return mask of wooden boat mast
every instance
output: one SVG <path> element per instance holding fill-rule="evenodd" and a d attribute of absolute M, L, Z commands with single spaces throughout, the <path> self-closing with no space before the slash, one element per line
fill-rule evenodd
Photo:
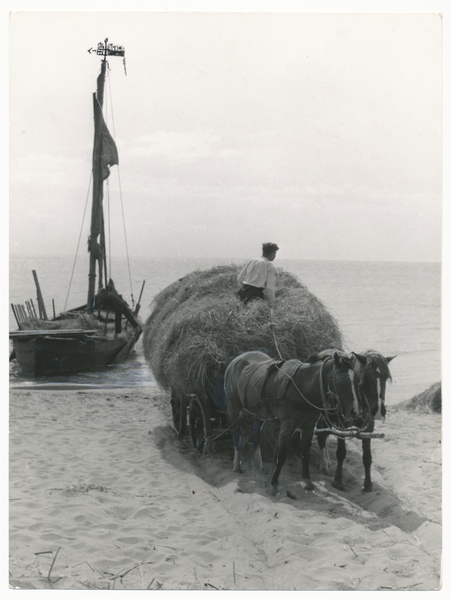
<path fill-rule="evenodd" d="M 95 129 L 94 138 L 92 168 L 93 178 L 93 184 L 90 234 L 88 242 L 89 260 L 88 289 L 87 305 L 90 306 L 95 295 L 96 279 L 96 263 L 99 267 L 99 275 L 98 288 L 102 287 L 103 280 L 107 281 L 107 270 L 103 202 L 103 182 L 109 175 L 108 167 L 118 163 L 117 149 L 113 139 L 109 133 L 103 118 L 103 110 L 105 75 L 107 66 L 107 56 L 125 56 L 125 49 L 121 46 L 108 45 L 108 38 L 106 38 L 104 44 L 100 43 L 97 48 L 97 55 L 103 56 L 101 63 L 101 71 L 97 79 L 97 91 L 93 95 L 94 123 Z"/>
<path fill-rule="evenodd" d="M 93 177 L 93 186 L 91 216 L 91 223 L 89 243 L 88 247 L 90 256 L 89 260 L 88 293 L 87 303 L 89 307 L 95 293 L 96 269 L 96 263 L 100 259 L 101 245 L 98 245 L 97 236 L 93 239 L 96 231 L 96 224 L 98 217 L 98 211 L 101 211 L 103 218 L 102 201 L 100 196 L 100 206 L 99 205 L 99 196 L 103 195 L 103 181 L 100 175 L 100 132 L 98 127 L 95 127 L 93 153 L 92 169 Z M 107 40 L 105 40 L 105 52 L 103 60 L 101 62 L 101 72 L 97 80 L 97 93 L 94 94 L 94 105 L 97 101 L 101 110 L 103 107 L 104 85 L 106 68 L 107 62 L 106 58 Z"/>

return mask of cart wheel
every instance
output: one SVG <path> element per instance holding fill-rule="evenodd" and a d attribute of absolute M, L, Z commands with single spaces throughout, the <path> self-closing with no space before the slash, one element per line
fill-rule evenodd
<path fill-rule="evenodd" d="M 193 448 L 204 454 L 207 454 L 209 450 L 209 440 L 211 436 L 211 426 L 210 411 L 206 404 L 200 400 L 198 396 L 193 395 L 190 402 L 188 418 L 189 424 L 189 432 L 191 441 Z"/>
<path fill-rule="evenodd" d="M 187 420 L 187 407 L 185 402 L 183 398 L 172 392 L 171 398 L 171 402 L 173 421 L 173 425 L 176 432 L 179 438 L 183 438 L 186 434 Z"/>

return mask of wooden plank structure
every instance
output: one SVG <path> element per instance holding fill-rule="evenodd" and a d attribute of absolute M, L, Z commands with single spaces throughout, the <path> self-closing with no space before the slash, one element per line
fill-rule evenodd
<path fill-rule="evenodd" d="M 48 320 L 48 319 L 43 299 L 38 279 L 35 269 L 32 272 L 34 279 L 36 287 L 37 295 L 38 306 L 40 318 L 44 320 Z"/>
<path fill-rule="evenodd" d="M 135 319 L 138 315 L 141 305 L 142 304 L 140 304 L 144 288 L 145 284 L 145 279 L 142 284 L 141 290 L 140 293 L 138 300 L 138 302 L 136 305 L 136 307 L 134 313 L 134 314 Z"/>
<path fill-rule="evenodd" d="M 40 329 L 34 330 L 29 329 L 12 332 L 9 332 L 9 339 L 23 339 L 27 337 L 47 336 L 56 337 L 68 337 L 89 336 L 93 335 L 98 334 L 98 330 L 70 329 L 63 329 L 51 330 Z"/>
<path fill-rule="evenodd" d="M 11 304 L 12 311 L 16 321 L 19 330 L 23 330 L 26 323 L 28 326 L 34 321 L 42 320 L 44 321 L 48 320 L 46 311 L 36 271 L 32 270 L 33 277 L 35 282 L 36 288 L 39 316 L 38 316 L 32 299 L 25 301 L 25 305 L 21 304 Z"/>
<path fill-rule="evenodd" d="M 12 311 L 16 320 L 19 329 L 24 329 L 23 325 L 38 320 L 34 306 L 33 302 L 34 301 L 30 300 L 25 302 L 25 306 L 22 304 L 11 304 Z"/>

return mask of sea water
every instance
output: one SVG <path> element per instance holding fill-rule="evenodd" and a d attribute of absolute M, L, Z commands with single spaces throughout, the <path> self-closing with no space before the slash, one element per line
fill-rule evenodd
<path fill-rule="evenodd" d="M 390 364 L 394 383 L 387 388 L 387 405 L 411 398 L 441 379 L 441 267 L 438 263 L 353 262 L 329 261 L 285 260 L 277 258 L 274 264 L 297 276 L 327 307 L 337 320 L 343 333 L 345 349 L 361 352 L 371 348 L 387 356 L 397 356 Z M 64 310 L 86 303 L 88 256 L 74 266 L 73 259 L 50 257 L 10 257 L 10 303 L 21 304 L 32 298 L 36 308 L 36 294 L 32 271 L 36 271 L 49 318 L 53 317 L 53 303 L 57 315 Z M 136 304 L 140 296 L 143 280 L 145 284 L 140 303 L 140 317 L 144 320 L 150 315 L 152 298 L 168 285 L 191 271 L 226 264 L 242 264 L 240 260 L 177 258 L 134 258 L 117 260 L 108 267 L 108 276 L 113 278 L 117 288 L 126 300 L 131 304 L 131 293 Z M 143 356 L 141 341 L 127 361 L 102 372 L 79 374 L 33 380 L 22 376 L 15 361 L 10 362 L 10 386 L 50 385 L 112 387 L 128 387 L 156 385 Z M 18 329 L 10 308 L 9 330 Z"/>

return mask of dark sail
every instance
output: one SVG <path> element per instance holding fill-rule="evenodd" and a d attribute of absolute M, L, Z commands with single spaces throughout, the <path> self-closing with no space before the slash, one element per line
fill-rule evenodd
<path fill-rule="evenodd" d="M 99 129 L 100 147 L 100 161 L 101 179 L 104 180 L 108 178 L 110 174 L 109 167 L 115 165 L 119 164 L 118 154 L 116 145 L 110 133 L 109 132 L 104 120 L 102 110 L 98 103 L 96 101 L 94 107 L 95 121 L 95 127 Z"/>

